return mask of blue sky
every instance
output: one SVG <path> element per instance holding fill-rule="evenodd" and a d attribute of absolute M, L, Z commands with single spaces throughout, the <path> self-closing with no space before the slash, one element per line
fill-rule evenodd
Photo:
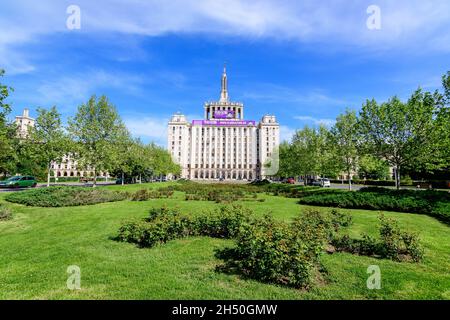
<path fill-rule="evenodd" d="M 227 62 L 230 98 L 245 103 L 245 115 L 247 119 L 259 120 L 265 113 L 276 114 L 281 125 L 282 139 L 288 139 L 296 129 L 306 125 L 329 124 L 346 108 L 359 109 L 366 98 L 384 101 L 395 94 L 404 99 L 419 85 L 430 91 L 440 87 L 440 77 L 450 69 L 450 2 L 446 0 L 422 1 L 413 0 L 329 1 L 248 1 L 228 0 L 118 1 L 44 0 L 40 1 L 2 0 L 0 16 L 0 65 L 8 73 L 2 81 L 16 88 L 12 96 L 14 116 L 27 106 L 35 116 L 35 108 L 56 105 L 65 119 L 75 113 L 77 106 L 94 94 L 108 96 L 134 135 L 165 146 L 166 124 L 171 114 L 180 110 L 191 120 L 202 117 L 204 101 L 218 100 L 223 62 Z M 66 27 L 67 7 L 73 3 L 81 8 L 81 30 L 70 30 Z M 367 29 L 367 8 L 373 4 L 380 8 L 381 30 Z"/>

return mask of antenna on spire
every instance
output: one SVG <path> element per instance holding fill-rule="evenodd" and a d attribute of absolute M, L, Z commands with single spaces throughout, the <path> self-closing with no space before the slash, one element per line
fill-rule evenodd
<path fill-rule="evenodd" d="M 227 82 L 226 67 L 226 63 L 225 61 L 223 72 L 221 84 L 221 93 L 220 102 L 228 102 L 228 97 Z"/>

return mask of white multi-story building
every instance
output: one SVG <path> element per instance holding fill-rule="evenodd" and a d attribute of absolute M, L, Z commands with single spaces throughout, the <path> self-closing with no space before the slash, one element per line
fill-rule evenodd
<path fill-rule="evenodd" d="M 35 123 L 35 119 L 30 117 L 29 114 L 29 109 L 25 108 L 21 116 L 16 116 L 15 118 L 15 122 L 17 129 L 17 134 L 20 138 L 24 139 L 27 138 L 29 130 L 30 127 L 34 127 Z"/>
<path fill-rule="evenodd" d="M 262 179 L 275 173 L 273 164 L 278 163 L 277 152 L 279 141 L 279 126 L 274 115 L 263 116 L 260 122 L 244 119 L 244 104 L 230 101 L 228 95 L 228 84 L 226 71 L 224 67 L 221 85 L 221 93 L 219 102 L 205 102 L 204 107 L 204 119 L 188 122 L 185 116 L 179 113 L 173 115 L 168 125 L 168 149 L 174 159 L 181 167 L 181 177 L 188 179 L 228 179 L 233 180 L 256 179 Z"/>

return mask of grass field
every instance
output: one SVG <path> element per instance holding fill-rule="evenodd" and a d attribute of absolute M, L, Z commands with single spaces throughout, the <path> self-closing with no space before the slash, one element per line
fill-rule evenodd
<path fill-rule="evenodd" d="M 185 201 L 182 193 L 176 192 L 173 198 L 137 202 L 125 201 L 78 207 L 40 208 L 9 204 L 15 211 L 13 220 L 0 221 L 0 299 L 450 299 L 450 227 L 428 216 L 403 213 L 384 213 L 389 217 L 396 218 L 404 229 L 419 232 L 425 249 L 425 260 L 420 264 L 402 263 L 343 253 L 330 255 L 324 254 L 321 259 L 329 272 L 328 280 L 308 291 L 261 283 L 256 281 L 216 272 L 214 267 L 221 262 L 214 257 L 215 249 L 231 245 L 233 241 L 200 237 L 177 240 L 152 249 L 139 249 L 133 245 L 112 240 L 124 220 L 135 217 L 146 217 L 150 208 L 164 205 L 179 207 L 183 212 L 195 215 L 206 209 L 220 205 L 204 201 Z M 257 196 L 266 198 L 265 202 L 243 202 L 243 206 L 249 206 L 259 215 L 270 211 L 278 219 L 290 220 L 308 207 L 297 204 L 297 200 L 261 194 Z M 376 236 L 379 212 L 362 210 L 342 210 L 353 215 L 354 223 L 347 232 L 355 236 L 363 232 Z M 365 284 L 368 276 L 366 272 L 368 265 L 377 265 L 381 268 L 382 286 L 381 290 L 369 290 Z M 66 288 L 67 268 L 70 264 L 81 267 L 81 290 L 70 291 Z M 111 189 L 134 191 L 143 187 L 138 185 L 107 187 Z M 171 183 L 145 184 L 149 188 L 165 186 Z M 0 203 L 4 203 L 4 194 L 0 194 Z"/>

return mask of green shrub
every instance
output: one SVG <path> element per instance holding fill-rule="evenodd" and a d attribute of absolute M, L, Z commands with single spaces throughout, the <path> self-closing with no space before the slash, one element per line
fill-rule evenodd
<path fill-rule="evenodd" d="M 40 188 L 8 194 L 4 199 L 10 202 L 22 204 L 29 206 L 46 207 L 60 207 L 75 206 L 88 205 L 107 202 L 121 201 L 126 199 L 129 195 L 126 193 L 117 191 L 113 191 L 102 188 L 68 187 L 51 187 L 47 188 Z"/>
<path fill-rule="evenodd" d="M 142 189 L 137 191 L 131 195 L 131 200 L 134 201 L 146 201 L 150 199 L 154 199 L 167 198 L 171 197 L 173 195 L 173 191 L 171 190 L 156 190 Z"/>
<path fill-rule="evenodd" d="M 215 210 L 199 216 L 193 219 L 194 228 L 197 234 L 213 237 L 222 238 L 233 238 L 237 236 L 242 226 L 249 223 L 253 218 L 252 211 L 239 205 L 229 205 L 227 206 L 223 206 Z"/>
<path fill-rule="evenodd" d="M 395 211 L 412 213 L 425 214 L 435 217 L 447 223 L 450 223 L 450 195 L 448 192 L 415 190 L 395 190 L 383 188 L 370 187 L 368 188 L 363 188 L 356 192 L 345 191 L 337 193 L 315 192 L 299 199 L 299 203 L 304 204 L 321 206 L 375 210 Z"/>
<path fill-rule="evenodd" d="M 117 239 L 123 241 L 134 243 L 141 247 L 152 247 L 156 245 L 165 243 L 172 240 L 188 236 L 194 234 L 191 221 L 188 217 L 181 214 L 176 210 L 164 208 L 158 209 L 152 209 L 148 219 L 137 221 L 131 221 L 126 223 L 120 227 Z"/>
<path fill-rule="evenodd" d="M 225 260 L 224 265 L 218 266 L 219 270 L 236 270 L 248 277 L 262 281 L 304 288 L 311 286 L 315 273 L 319 266 L 319 257 L 323 250 L 327 240 L 329 221 L 317 211 L 310 211 L 300 218 L 296 219 L 291 224 L 275 221 L 272 216 L 267 215 L 262 219 L 258 219 L 242 228 L 236 239 L 236 246 L 232 249 L 218 250 L 217 256 Z"/>
<path fill-rule="evenodd" d="M 2 205 L 0 205 L 0 221 L 4 221 L 12 219 L 12 211 L 9 207 Z"/>
<path fill-rule="evenodd" d="M 228 205 L 195 217 L 184 215 L 175 209 L 169 209 L 165 207 L 158 209 L 151 209 L 149 213 L 149 217 L 140 221 L 130 221 L 121 226 L 118 235 L 118 240 L 137 244 L 142 247 L 152 247 L 159 244 L 166 243 L 167 241 L 188 236 L 197 235 L 221 238 L 232 238 L 236 237 L 244 223 L 248 223 L 252 218 L 251 211 L 238 205 Z"/>
<path fill-rule="evenodd" d="M 350 253 L 377 257 L 389 259 L 396 261 L 409 261 L 420 262 L 423 258 L 423 249 L 420 243 L 418 235 L 402 231 L 395 220 L 385 218 L 383 214 L 380 217 L 380 229 L 379 227 L 380 241 L 374 238 L 364 234 L 361 239 L 352 239 L 346 235 L 342 237 L 335 237 L 331 242 L 337 251 L 350 252 Z"/>

